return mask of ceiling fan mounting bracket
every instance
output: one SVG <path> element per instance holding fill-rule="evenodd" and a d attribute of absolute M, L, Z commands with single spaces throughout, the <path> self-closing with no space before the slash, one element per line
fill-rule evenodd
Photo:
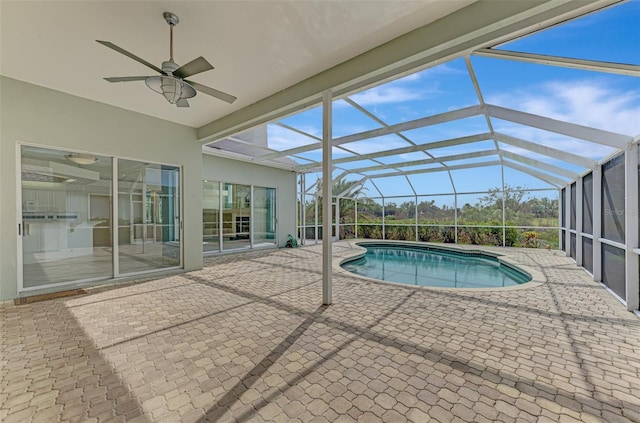
<path fill-rule="evenodd" d="M 177 15 L 173 13 L 169 12 L 164 12 L 163 15 L 164 18 L 169 25 L 174 26 L 178 24 L 179 23 L 179 19 Z"/>

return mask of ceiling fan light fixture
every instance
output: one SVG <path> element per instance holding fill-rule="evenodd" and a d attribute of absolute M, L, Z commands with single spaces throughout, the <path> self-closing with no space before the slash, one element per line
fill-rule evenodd
<path fill-rule="evenodd" d="M 180 79 L 170 75 L 164 75 L 160 76 L 151 76 L 145 79 L 145 82 L 148 87 L 154 91 L 164 96 L 170 104 L 176 104 L 181 99 L 186 99 L 194 97 L 196 93 L 195 89 Z"/>
<path fill-rule="evenodd" d="M 64 156 L 65 158 L 66 159 L 74 163 L 81 165 L 88 165 L 97 163 L 100 160 L 96 157 L 91 155 L 83 154 L 71 153 L 73 154 L 68 154 Z"/>

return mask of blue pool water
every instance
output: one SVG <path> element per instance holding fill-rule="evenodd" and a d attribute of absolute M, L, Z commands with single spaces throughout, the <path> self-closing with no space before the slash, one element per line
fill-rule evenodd
<path fill-rule="evenodd" d="M 362 245 L 367 248 L 367 253 L 362 257 L 343 264 L 343 268 L 353 273 L 371 278 L 397 283 L 421 286 L 456 288 L 484 288 L 505 287 L 521 284 L 531 280 L 529 275 L 502 264 L 496 258 L 475 252 L 457 252 L 416 246 L 374 244 Z"/>

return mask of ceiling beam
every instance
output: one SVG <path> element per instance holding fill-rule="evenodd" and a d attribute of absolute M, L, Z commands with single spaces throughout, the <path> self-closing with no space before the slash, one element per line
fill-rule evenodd
<path fill-rule="evenodd" d="M 570 179 L 576 179 L 580 176 L 578 173 L 569 171 L 569 170 L 556 166 L 534 159 L 517 154 L 506 150 L 502 150 L 501 153 L 503 156 L 514 161 L 520 162 L 536 168 L 538 168 L 548 172 L 566 177 Z"/>
<path fill-rule="evenodd" d="M 344 144 L 377 137 L 394 134 L 400 132 L 452 121 L 482 114 L 483 112 L 481 106 L 472 106 L 465 108 L 443 113 L 393 125 L 386 126 L 371 130 L 336 138 L 333 141 L 333 147 Z M 298 154 L 302 152 L 312 151 L 321 148 L 320 144 L 312 144 L 298 147 L 276 153 L 271 153 L 256 157 L 256 162 L 294 154 Z"/>
<path fill-rule="evenodd" d="M 495 166 L 499 166 L 502 162 L 499 160 L 493 160 L 491 161 L 481 162 L 458 165 L 439 168 L 435 168 L 421 169 L 409 171 L 401 171 L 382 174 L 374 175 L 369 175 L 369 179 L 377 179 L 387 177 L 429 173 L 442 172 L 459 170 L 482 167 Z"/>
<path fill-rule="evenodd" d="M 497 141 L 520 148 L 562 161 L 587 168 L 594 169 L 597 165 L 597 161 L 585 157 L 550 147 L 521 139 L 500 133 L 495 133 L 494 137 Z"/>
<path fill-rule="evenodd" d="M 402 162 L 382 165 L 359 168 L 349 170 L 350 173 L 356 173 L 381 170 L 388 168 L 396 168 L 400 170 L 401 168 L 413 166 L 425 165 L 438 163 L 444 166 L 446 162 L 473 158 L 484 157 L 498 154 L 498 150 L 492 149 L 494 150 L 488 150 L 476 151 L 468 153 L 447 156 L 437 157 L 429 159 L 425 159 L 406 162 Z"/>
<path fill-rule="evenodd" d="M 488 47 L 615 3 L 621 0 L 588 0 L 582 1 L 556 0 L 534 0 L 501 2 L 491 1 L 477 1 L 436 21 L 411 31 L 355 57 L 203 126 L 198 129 L 198 138 L 201 143 L 209 143 L 262 124 L 275 120 L 320 103 L 322 92 L 332 90 L 334 98 L 380 83 L 421 68 L 432 66 L 463 55 L 479 48 Z"/>
<path fill-rule="evenodd" d="M 534 177 L 543 181 L 555 187 L 561 187 L 566 185 L 568 181 L 564 180 L 548 174 L 530 168 L 507 160 L 503 161 L 504 166 L 506 166 L 524 173 Z"/>
<path fill-rule="evenodd" d="M 540 64 L 570 68 L 593 71 L 640 77 L 640 66 L 631 64 L 625 64 L 609 62 L 579 59 L 561 57 L 538 54 L 526 53 L 504 50 L 498 50 L 485 48 L 474 51 L 472 55 L 483 57 L 512 60 L 529 63 Z"/>
<path fill-rule="evenodd" d="M 491 134 L 487 133 L 483 134 L 479 134 L 425 144 L 408 146 L 390 150 L 385 150 L 378 152 L 363 154 L 358 156 L 335 159 L 331 162 L 335 165 L 356 161 L 389 156 L 427 150 L 431 150 L 439 148 L 491 140 Z M 303 171 L 317 167 L 319 165 L 317 164 L 309 164 L 298 167 L 296 170 Z"/>
<path fill-rule="evenodd" d="M 562 121 L 537 115 L 493 105 L 487 105 L 488 112 L 490 116 L 516 123 L 537 128 L 559 134 L 619 149 L 624 149 L 632 143 L 633 138 L 629 136 L 576 124 Z"/>

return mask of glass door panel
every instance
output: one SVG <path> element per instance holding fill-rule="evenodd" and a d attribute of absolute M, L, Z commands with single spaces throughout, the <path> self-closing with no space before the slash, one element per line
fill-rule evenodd
<path fill-rule="evenodd" d="M 178 167 L 146 163 L 120 159 L 118 163 L 118 182 L 119 200 L 118 209 L 123 211 L 119 217 L 118 233 L 126 236 L 119 236 L 119 247 L 118 256 L 120 273 L 124 274 L 180 266 L 181 249 L 180 242 L 180 173 Z"/>
<path fill-rule="evenodd" d="M 28 146 L 21 147 L 22 237 L 23 288 L 36 288 L 59 283 L 113 277 L 111 234 L 111 195 L 112 163 L 110 157 L 92 156 Z"/>
<path fill-rule="evenodd" d="M 277 241 L 275 239 L 276 221 L 275 217 L 276 189 L 272 188 L 254 187 L 253 229 L 254 231 L 254 246 L 265 244 L 273 244 Z"/>
<path fill-rule="evenodd" d="M 250 248 L 251 244 L 250 233 L 251 187 L 247 185 L 233 184 L 225 183 L 223 193 L 223 249 L 226 250 L 244 248 Z"/>
<path fill-rule="evenodd" d="M 203 181 L 203 252 L 220 251 L 220 235 L 219 231 L 220 227 L 220 194 L 219 189 L 220 183 L 216 181 Z"/>

